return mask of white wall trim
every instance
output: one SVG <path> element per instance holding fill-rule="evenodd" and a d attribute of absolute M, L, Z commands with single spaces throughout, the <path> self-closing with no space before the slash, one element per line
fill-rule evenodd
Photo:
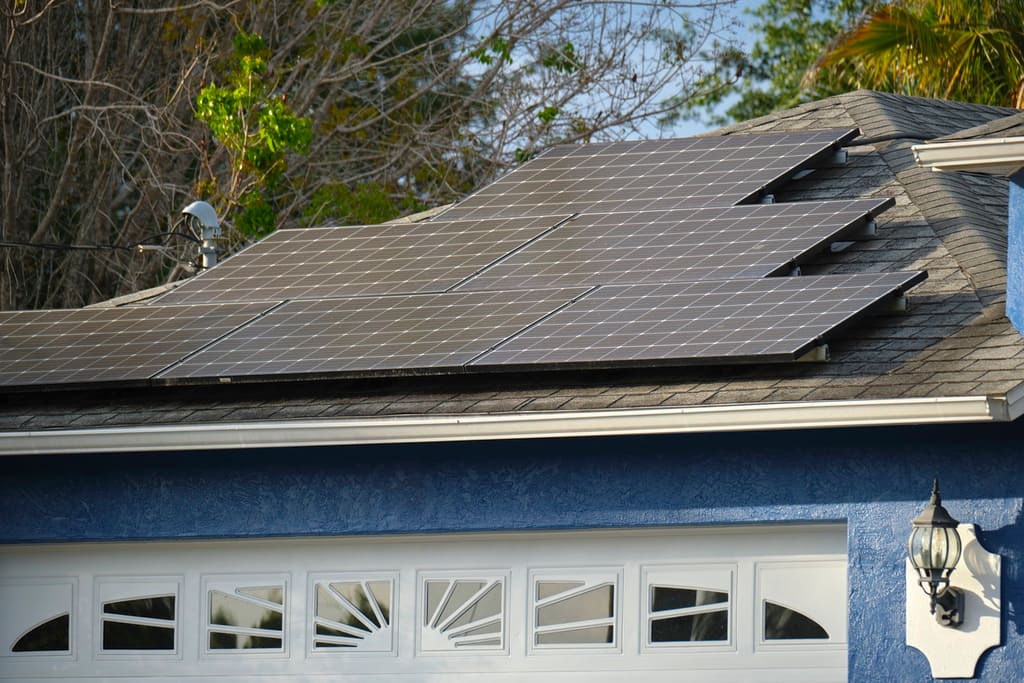
<path fill-rule="evenodd" d="M 1024 412 L 1024 385 L 1003 396 L 990 396 L 774 403 L 617 410 L 529 412 L 479 415 L 409 416 L 196 424 L 147 425 L 126 427 L 0 432 L 0 455 L 265 448 L 537 438 L 794 429 L 813 428 L 1008 421 Z"/>

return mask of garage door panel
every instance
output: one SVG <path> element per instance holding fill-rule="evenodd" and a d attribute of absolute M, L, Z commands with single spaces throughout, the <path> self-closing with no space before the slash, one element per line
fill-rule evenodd
<path fill-rule="evenodd" d="M 646 681 L 844 681 L 846 677 L 846 579 L 845 526 L 834 524 L 745 528 L 632 530 L 369 538 L 272 539 L 256 541 L 167 542 L 8 547 L 0 549 L 0 598 L 10 616 L 0 630 L 0 680 L 95 680 L 118 677 L 155 682 L 214 676 L 219 680 L 324 681 L 584 681 L 598 683 L 636 676 Z M 66 613 L 64 650 L 12 651 L 25 632 Z M 828 634 L 819 638 L 810 623 Z"/>

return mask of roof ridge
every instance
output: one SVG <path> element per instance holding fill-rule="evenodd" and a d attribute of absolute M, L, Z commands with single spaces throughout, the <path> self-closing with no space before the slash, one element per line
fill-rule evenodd
<path fill-rule="evenodd" d="M 911 148 L 913 142 L 930 140 L 944 134 L 977 126 L 981 118 L 982 125 L 1005 117 L 1006 108 L 913 97 L 859 90 L 844 97 L 848 113 L 862 128 L 876 134 L 861 142 L 872 144 L 928 222 L 974 288 L 982 304 L 987 305 L 1004 297 L 1006 278 L 1006 185 L 1003 181 L 977 175 L 936 173 L 915 163 Z"/>

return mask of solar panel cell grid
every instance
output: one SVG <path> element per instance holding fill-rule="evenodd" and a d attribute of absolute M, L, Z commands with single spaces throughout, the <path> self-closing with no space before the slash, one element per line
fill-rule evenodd
<path fill-rule="evenodd" d="M 205 378 L 253 375 L 264 376 L 300 373 L 323 374 L 353 374 L 407 370 L 434 370 L 456 369 L 586 292 L 583 288 L 570 289 L 481 292 L 300 301 L 289 302 L 160 376 L 166 378 Z"/>
<path fill-rule="evenodd" d="M 474 361 L 474 366 L 545 365 L 555 363 L 596 364 L 667 360 L 678 362 L 721 362 L 791 360 L 810 349 L 818 340 L 889 295 L 909 287 L 925 278 L 924 272 L 790 278 L 771 278 L 601 287 Z"/>
<path fill-rule="evenodd" d="M 164 296 L 158 303 L 203 303 L 232 301 L 322 298 L 444 291 L 501 257 L 540 235 L 569 216 L 565 214 L 558 216 L 496 218 L 468 221 L 451 221 L 287 230 L 278 232 Z"/>
<path fill-rule="evenodd" d="M 0 314 L 0 386 L 46 385 L 135 380 L 144 380 L 206 344 L 242 325 L 269 308 L 269 303 L 252 303 L 239 305 L 134 307 L 5 312 Z"/>
<path fill-rule="evenodd" d="M 459 286 L 460 290 L 565 286 L 761 277 L 787 271 L 790 263 L 803 261 L 891 205 L 891 200 L 866 200 L 741 206 L 707 209 L 595 214 L 582 214 L 505 258 Z"/>
<path fill-rule="evenodd" d="M 555 148 L 518 168 L 445 212 L 443 218 L 475 218 L 498 215 L 534 215 L 551 212 L 556 208 L 576 212 L 611 212 L 624 210 L 627 202 L 630 210 L 730 205 L 747 200 L 761 190 L 781 180 L 810 160 L 830 152 L 834 145 L 852 138 L 856 131 L 816 131 L 776 135 L 748 135 L 670 140 L 627 142 Z"/>

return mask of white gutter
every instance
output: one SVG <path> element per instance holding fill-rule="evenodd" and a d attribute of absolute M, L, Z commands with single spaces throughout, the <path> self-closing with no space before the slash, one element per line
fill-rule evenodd
<path fill-rule="evenodd" d="M 987 138 L 916 145 L 912 147 L 917 163 L 922 166 L 927 166 L 936 171 L 960 171 L 1010 175 L 1024 167 L 1024 137 L 1011 137 L 1007 138 Z"/>
<path fill-rule="evenodd" d="M 270 448 L 565 437 L 797 429 L 809 428 L 1010 421 L 1024 412 L 1024 384 L 1003 397 L 957 397 L 879 400 L 802 402 L 593 411 L 517 413 L 455 416 L 397 416 L 373 418 L 137 426 L 127 427 L 0 432 L 0 455 Z"/>

